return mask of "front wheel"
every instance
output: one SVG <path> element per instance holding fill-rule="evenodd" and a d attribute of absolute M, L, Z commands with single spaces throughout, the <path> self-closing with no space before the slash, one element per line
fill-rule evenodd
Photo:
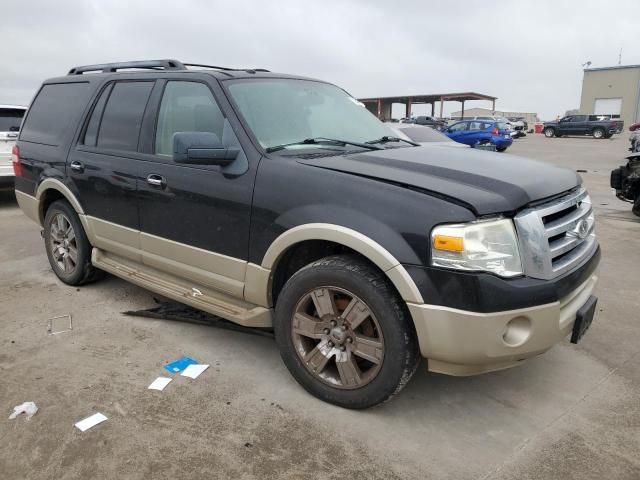
<path fill-rule="evenodd" d="M 415 332 L 405 305 L 383 274 L 358 257 L 346 255 L 327 257 L 304 267 L 289 279 L 278 297 L 276 308 L 275 335 L 284 363 L 295 378 L 309 393 L 323 400 L 345 408 L 362 409 L 387 401 L 401 390 L 415 372 L 419 359 L 419 351 Z"/>
<path fill-rule="evenodd" d="M 552 138 L 555 134 L 555 129 L 551 128 L 546 128 L 544 131 L 544 133 L 545 137 L 550 138 Z"/>

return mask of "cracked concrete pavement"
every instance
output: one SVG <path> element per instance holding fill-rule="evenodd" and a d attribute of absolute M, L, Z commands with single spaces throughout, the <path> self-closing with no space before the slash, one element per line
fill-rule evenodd
<path fill-rule="evenodd" d="M 630 206 L 614 198 L 608 185 L 609 170 L 622 163 L 628 146 L 625 133 L 607 141 L 588 138 L 547 139 L 535 134 L 516 141 L 510 152 L 581 170 L 593 199 L 603 257 L 596 293 L 599 297 L 597 319 L 578 347 L 566 342 L 514 369 L 464 379 L 425 373 L 424 363 L 407 388 L 390 403 L 364 412 L 349 411 L 325 404 L 308 395 L 288 374 L 271 339 L 201 325 L 123 316 L 120 312 L 153 306 L 153 294 L 113 277 L 78 289 L 60 283 L 49 268 L 37 226 L 20 213 L 12 194 L 0 195 L 0 413 L 0 477 L 8 479 L 139 478 L 247 478 L 513 479 L 640 479 L 640 219 L 631 215 Z M 212 367 L 195 381 L 179 376 L 162 392 L 146 391 L 148 384 L 162 373 L 162 365 L 183 355 L 191 356 Z M 51 336 L 46 331 L 48 317 L 71 313 L 75 324 L 72 332 Z M 32 400 L 41 408 L 32 419 L 7 420 L 14 406 Z M 108 421 L 82 434 L 72 424 L 99 410 L 108 417 Z"/>

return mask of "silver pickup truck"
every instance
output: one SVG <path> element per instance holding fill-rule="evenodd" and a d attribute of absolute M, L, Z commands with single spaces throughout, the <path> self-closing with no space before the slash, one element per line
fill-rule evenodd
<path fill-rule="evenodd" d="M 0 105 L 0 190 L 9 189 L 13 189 L 14 181 L 14 173 L 12 163 L 12 149 L 18 137 L 19 132 L 22 119 L 26 111 L 26 107 L 20 106 L 4 105 Z"/>

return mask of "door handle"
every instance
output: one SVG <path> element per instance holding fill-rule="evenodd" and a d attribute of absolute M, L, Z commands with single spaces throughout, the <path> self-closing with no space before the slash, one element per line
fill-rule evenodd
<path fill-rule="evenodd" d="M 166 180 L 163 176 L 156 174 L 151 174 L 147 176 L 147 183 L 153 186 L 160 187 L 165 187 L 166 185 Z"/>
<path fill-rule="evenodd" d="M 76 172 L 78 172 L 80 173 L 84 171 L 84 166 L 81 162 L 77 161 L 72 161 L 70 164 L 71 169 Z"/>

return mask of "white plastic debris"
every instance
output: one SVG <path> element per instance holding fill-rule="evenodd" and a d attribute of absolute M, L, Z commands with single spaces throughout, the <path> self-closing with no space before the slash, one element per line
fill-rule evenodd
<path fill-rule="evenodd" d="M 195 379 L 210 366 L 207 364 L 192 364 L 187 366 L 181 374 L 182 375 L 190 378 Z"/>
<path fill-rule="evenodd" d="M 97 413 L 93 415 L 76 423 L 74 426 L 83 432 L 104 421 L 108 418 L 106 416 L 100 413 Z"/>
<path fill-rule="evenodd" d="M 38 410 L 38 408 L 34 402 L 25 402 L 22 404 L 14 407 L 14 411 L 9 417 L 9 419 L 15 419 L 19 414 L 25 413 L 28 421 Z"/>
<path fill-rule="evenodd" d="M 171 378 L 163 377 L 157 377 L 148 387 L 148 389 L 150 389 L 162 391 L 172 380 Z"/>

